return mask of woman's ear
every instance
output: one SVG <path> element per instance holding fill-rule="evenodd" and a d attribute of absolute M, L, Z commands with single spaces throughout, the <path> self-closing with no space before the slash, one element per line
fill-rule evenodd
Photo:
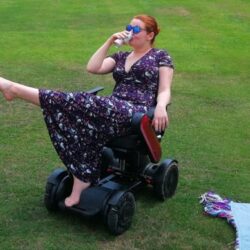
<path fill-rule="evenodd" d="M 150 42 L 153 38 L 154 38 L 155 34 L 154 32 L 151 32 L 147 34 L 147 37 Z"/>

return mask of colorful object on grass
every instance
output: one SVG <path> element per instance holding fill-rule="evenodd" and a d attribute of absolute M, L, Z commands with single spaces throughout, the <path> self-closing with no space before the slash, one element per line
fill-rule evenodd
<path fill-rule="evenodd" d="M 200 196 L 200 202 L 204 207 L 204 212 L 212 216 L 227 219 L 227 222 L 233 226 L 236 230 L 236 234 L 235 249 L 237 250 L 241 249 L 239 247 L 239 239 L 237 230 L 235 222 L 231 208 L 231 200 L 230 200 L 226 198 L 224 199 L 217 194 L 213 192 L 209 191 Z"/>

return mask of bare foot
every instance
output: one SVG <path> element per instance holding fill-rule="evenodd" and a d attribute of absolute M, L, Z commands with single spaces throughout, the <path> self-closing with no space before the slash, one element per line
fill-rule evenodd
<path fill-rule="evenodd" d="M 66 198 L 64 202 L 65 206 L 67 207 L 71 207 L 75 205 L 79 204 L 80 198 L 81 197 L 78 198 L 69 196 L 69 197 Z"/>
<path fill-rule="evenodd" d="M 1 77 L 0 78 L 0 92 L 2 92 L 6 100 L 10 101 L 14 99 L 14 94 L 11 90 L 13 86 L 13 82 L 10 81 Z"/>
<path fill-rule="evenodd" d="M 87 183 L 82 181 L 78 179 L 74 176 L 73 175 L 73 179 L 74 179 L 72 191 L 69 197 L 66 198 L 64 202 L 66 207 L 71 207 L 78 204 L 80 202 L 80 198 L 82 191 L 89 187 L 90 185 L 90 183 Z"/>

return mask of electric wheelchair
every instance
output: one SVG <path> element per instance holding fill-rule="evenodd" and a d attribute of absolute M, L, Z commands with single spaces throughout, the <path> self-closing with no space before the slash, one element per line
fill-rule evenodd
<path fill-rule="evenodd" d="M 132 220 L 135 210 L 135 202 L 134 193 L 138 187 L 152 185 L 154 194 L 162 201 L 173 196 L 177 187 L 179 174 L 178 167 L 178 162 L 174 159 L 166 159 L 161 162 L 161 148 L 160 144 L 163 134 L 156 134 L 151 125 L 154 110 L 152 109 L 145 114 L 139 113 L 134 114 L 132 121 L 133 134 L 127 136 L 116 138 L 111 141 L 103 148 L 102 155 L 102 161 L 101 178 L 97 185 L 92 186 L 82 192 L 79 204 L 72 207 L 65 207 L 64 202 L 65 198 L 71 193 L 73 181 L 72 176 L 63 168 L 58 168 L 54 170 L 48 178 L 45 190 L 44 201 L 46 208 L 50 211 L 59 211 L 72 212 L 80 215 L 84 217 L 101 216 L 106 226 L 112 234 L 117 235 L 124 233 L 131 226 Z M 87 92 L 95 94 L 103 89 L 101 86 Z"/>

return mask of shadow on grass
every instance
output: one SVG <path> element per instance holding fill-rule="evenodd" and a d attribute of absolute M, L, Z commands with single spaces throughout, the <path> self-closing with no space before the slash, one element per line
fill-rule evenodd
<path fill-rule="evenodd" d="M 95 234 L 95 236 L 98 240 L 113 241 L 118 237 L 113 235 L 109 231 L 106 225 L 103 217 L 101 213 L 95 216 L 89 217 L 82 216 L 78 214 L 72 212 L 57 210 L 59 211 L 52 212 L 48 211 L 48 214 L 42 212 L 41 211 L 35 215 L 33 213 L 33 219 L 36 220 L 41 219 L 41 213 L 44 215 L 43 221 L 49 220 L 50 227 L 52 227 L 52 224 L 55 223 L 55 229 L 59 223 L 60 224 L 67 225 L 71 230 L 72 233 L 79 233 L 80 230 L 86 235 Z M 142 217 L 138 220 L 147 220 L 149 210 L 162 204 L 162 202 L 154 196 L 153 191 L 151 187 L 143 187 L 135 192 L 136 208 L 135 215 L 134 215 L 131 228 L 127 230 L 134 230 L 134 225 L 135 227 L 138 216 Z M 21 213 L 27 213 L 26 207 L 23 207 Z M 46 210 L 45 206 L 43 210 Z M 41 200 L 40 205 L 41 207 Z"/>

